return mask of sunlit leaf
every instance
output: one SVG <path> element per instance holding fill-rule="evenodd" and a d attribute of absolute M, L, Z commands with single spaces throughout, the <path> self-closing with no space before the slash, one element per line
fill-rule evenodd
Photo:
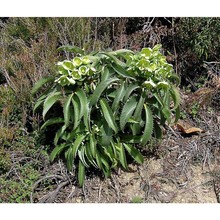
<path fill-rule="evenodd" d="M 137 102 L 135 98 L 133 96 L 123 107 L 120 117 L 120 126 L 121 130 L 124 130 L 124 128 L 126 124 L 132 115 L 137 105 Z"/>
<path fill-rule="evenodd" d="M 144 103 L 145 117 L 145 126 L 143 134 L 141 139 L 141 143 L 144 145 L 150 140 L 152 132 L 153 132 L 153 118 L 152 113 L 149 107 L 145 104 Z"/>
<path fill-rule="evenodd" d="M 142 154 L 133 146 L 129 144 L 125 144 L 125 143 L 123 144 L 125 148 L 135 161 L 141 164 L 144 162 L 144 158 Z"/>
<path fill-rule="evenodd" d="M 113 113 L 107 101 L 108 100 L 102 99 L 101 98 L 100 103 L 102 110 L 102 112 L 107 123 L 108 123 L 109 127 L 113 129 L 115 132 L 116 134 L 118 130 L 118 129 L 117 125 L 115 121 L 115 119 L 113 115 Z"/>
<path fill-rule="evenodd" d="M 43 117 L 44 119 L 46 114 L 52 106 L 62 97 L 61 92 L 52 92 L 45 100 L 43 106 Z"/>

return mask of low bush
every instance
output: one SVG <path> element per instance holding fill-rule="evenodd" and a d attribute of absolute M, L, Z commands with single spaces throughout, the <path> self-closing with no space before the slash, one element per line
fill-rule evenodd
<path fill-rule="evenodd" d="M 138 147 L 145 147 L 152 135 L 157 138 L 161 138 L 162 134 L 161 128 L 166 122 L 170 123 L 174 113 L 177 121 L 179 114 L 179 103 L 180 99 L 178 91 L 175 85 L 178 85 L 179 79 L 174 72 L 172 65 L 168 64 L 164 55 L 160 53 L 161 45 L 156 45 L 153 49 L 149 48 L 143 48 L 140 52 L 134 53 L 133 51 L 123 49 L 110 52 L 95 52 L 88 54 L 78 47 L 66 46 L 59 48 L 59 50 L 65 50 L 70 52 L 74 52 L 76 56 L 71 60 L 66 60 L 57 63 L 57 75 L 39 80 L 32 90 L 32 94 L 36 94 L 40 88 L 43 90 L 35 105 L 34 111 L 41 106 L 43 106 L 43 117 L 45 121 L 41 128 L 44 129 L 51 129 L 51 125 L 57 129 L 54 139 L 54 148 L 50 156 L 51 162 L 62 153 L 66 159 L 68 171 L 73 169 L 73 165 L 78 160 L 78 178 L 80 186 L 82 186 L 85 178 L 85 168 L 92 166 L 103 171 L 106 177 L 110 177 L 111 169 L 120 166 L 127 170 L 127 158 L 129 154 L 136 162 L 143 163 L 143 157 Z M 55 111 L 61 107 L 62 111 Z"/>

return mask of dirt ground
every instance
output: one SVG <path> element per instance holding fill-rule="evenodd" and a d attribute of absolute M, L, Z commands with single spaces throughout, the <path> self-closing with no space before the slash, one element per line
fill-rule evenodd
<path fill-rule="evenodd" d="M 119 169 L 113 172 L 111 178 L 105 180 L 100 172 L 93 171 L 87 174 L 85 184 L 83 188 L 78 188 L 75 173 L 67 173 L 65 166 L 61 161 L 54 164 L 50 169 L 51 175 L 47 178 L 52 180 L 53 187 L 45 188 L 43 183 L 43 179 L 37 183 L 32 195 L 32 202 L 49 203 L 49 202 L 64 203 L 215 203 L 220 202 L 220 110 L 216 109 L 217 110 L 203 111 L 196 120 L 189 120 L 190 124 L 203 130 L 203 133 L 194 133 L 187 135 L 183 135 L 178 129 L 167 126 L 163 140 L 159 143 L 154 143 L 152 147 L 142 151 L 145 156 L 144 164 L 140 165 L 133 163 L 129 163 L 129 172 Z"/>

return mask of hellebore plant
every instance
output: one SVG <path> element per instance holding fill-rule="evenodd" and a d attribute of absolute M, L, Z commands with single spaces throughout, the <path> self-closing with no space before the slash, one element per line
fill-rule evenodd
<path fill-rule="evenodd" d="M 160 51 L 161 45 L 157 45 L 153 48 L 143 48 L 140 52 L 134 53 L 133 51 L 124 49 L 108 52 L 95 52 L 85 55 L 84 51 L 77 47 L 65 46 L 58 49 L 63 50 L 67 50 L 75 53 L 74 60 L 66 60 L 57 63 L 57 74 L 53 77 L 44 78 L 38 81 L 31 92 L 35 95 L 43 85 L 47 84 L 46 90 L 41 95 L 36 102 L 34 110 L 43 104 L 43 118 L 45 121 L 41 128 L 50 129 L 52 125 L 57 130 L 54 140 L 54 148 L 50 156 L 51 162 L 62 153 L 65 157 L 67 165 L 69 171 L 73 169 L 73 164 L 78 163 L 78 178 L 80 186 L 83 185 L 85 177 L 85 168 L 94 167 L 102 170 L 105 176 L 109 177 L 112 169 L 121 166 L 125 169 L 128 169 L 127 158 L 130 155 L 137 163 L 143 163 L 144 158 L 139 149 L 146 146 L 153 135 L 156 138 L 162 138 L 162 127 L 166 122 L 170 123 L 174 115 L 178 121 L 179 113 L 179 105 L 180 99 L 177 87 L 179 82 L 179 78 L 174 72 L 172 65 L 167 63 L 166 58 Z M 63 108 L 58 117 L 54 117 L 49 113 L 53 110 L 57 104 Z"/>

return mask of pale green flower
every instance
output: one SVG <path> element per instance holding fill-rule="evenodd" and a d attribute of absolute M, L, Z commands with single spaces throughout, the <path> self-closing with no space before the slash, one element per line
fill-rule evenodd
<path fill-rule="evenodd" d="M 82 65 L 82 59 L 79 57 L 75 57 L 72 62 L 75 68 L 76 67 L 80 67 L 78 66 Z"/>
<path fill-rule="evenodd" d="M 86 75 L 89 70 L 89 68 L 87 66 L 83 65 L 84 66 L 80 66 L 79 69 L 79 73 L 82 75 Z"/>
<path fill-rule="evenodd" d="M 158 83 L 157 84 L 156 88 L 161 89 L 169 89 L 170 86 L 169 83 L 168 83 L 164 81 Z"/>
<path fill-rule="evenodd" d="M 69 83 L 73 85 L 77 82 L 75 80 L 71 78 L 67 78 Z"/>
<path fill-rule="evenodd" d="M 76 69 L 71 73 L 71 75 L 74 80 L 78 80 L 81 79 L 81 75 L 79 71 Z"/>
<path fill-rule="evenodd" d="M 146 88 L 151 89 L 156 87 L 156 84 L 150 79 L 149 81 L 145 81 L 143 84 Z"/>
<path fill-rule="evenodd" d="M 56 80 L 54 81 L 57 82 L 62 86 L 66 86 L 65 85 L 69 84 L 67 76 L 62 76 L 60 77 Z"/>
<path fill-rule="evenodd" d="M 88 64 L 92 62 L 91 61 L 88 56 L 84 56 L 82 59 L 82 63 L 84 64 Z"/>
<path fill-rule="evenodd" d="M 65 61 L 63 61 L 62 66 L 65 68 L 63 69 L 69 70 L 73 70 L 75 68 L 72 62 L 67 60 Z"/>

